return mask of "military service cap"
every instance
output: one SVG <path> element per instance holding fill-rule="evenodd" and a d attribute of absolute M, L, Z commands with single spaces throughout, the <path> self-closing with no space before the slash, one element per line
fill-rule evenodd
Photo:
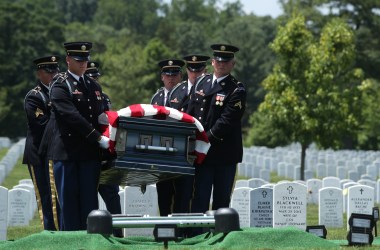
<path fill-rule="evenodd" d="M 99 77 L 101 75 L 99 71 L 99 64 L 98 62 L 90 61 L 87 64 L 87 69 L 85 73 L 86 74 L 91 77 Z"/>
<path fill-rule="evenodd" d="M 161 68 L 161 73 L 167 75 L 176 75 L 180 73 L 181 72 L 181 68 L 185 65 L 184 61 L 176 59 L 166 59 L 168 60 L 163 60 L 158 63 L 158 64 Z"/>
<path fill-rule="evenodd" d="M 225 44 L 214 44 L 210 46 L 213 51 L 214 59 L 218 61 L 228 61 L 234 58 L 234 53 L 240 50 L 236 47 L 231 45 Z"/>
<path fill-rule="evenodd" d="M 59 70 L 58 59 L 59 61 L 60 57 L 52 55 L 53 56 L 48 56 L 39 58 L 34 60 L 33 62 L 35 63 L 36 67 L 37 70 L 42 69 L 50 73 L 58 72 Z"/>
<path fill-rule="evenodd" d="M 182 58 L 186 61 L 186 63 L 187 69 L 193 72 L 198 72 L 202 70 L 206 67 L 207 60 L 211 58 L 209 56 L 197 55 L 189 55 Z"/>
<path fill-rule="evenodd" d="M 68 42 L 63 44 L 66 50 L 67 54 L 67 56 L 73 57 L 75 60 L 80 61 L 89 61 L 90 59 L 90 50 L 92 47 L 92 43 L 90 42 Z"/>

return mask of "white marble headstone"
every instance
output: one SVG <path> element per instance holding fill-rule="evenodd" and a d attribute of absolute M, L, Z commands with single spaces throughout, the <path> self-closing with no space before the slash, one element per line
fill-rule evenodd
<path fill-rule="evenodd" d="M 335 187 L 340 188 L 340 179 L 336 177 L 330 176 L 326 177 L 325 176 L 322 180 L 322 186 L 323 188 L 328 187 Z"/>
<path fill-rule="evenodd" d="M 234 189 L 242 187 L 248 187 L 248 180 L 247 180 L 239 179 L 241 180 L 236 180 L 235 183 Z"/>
<path fill-rule="evenodd" d="M 307 187 L 302 184 L 291 182 L 287 183 L 283 183 L 275 185 L 273 189 L 273 227 L 276 228 L 290 226 L 296 227 L 302 230 L 306 229 L 307 200 L 306 196 L 307 192 Z"/>
<path fill-rule="evenodd" d="M 4 187 L 0 186 L 0 240 L 5 240 L 7 239 L 7 235 L 8 215 L 8 189 Z"/>
<path fill-rule="evenodd" d="M 307 180 L 307 200 L 308 204 L 318 204 L 319 195 L 319 191 L 322 187 L 322 181 L 318 179 L 311 179 Z"/>
<path fill-rule="evenodd" d="M 230 207 L 234 208 L 237 212 L 238 212 L 239 216 L 240 227 L 244 228 L 245 227 L 250 227 L 250 192 L 253 188 L 246 187 L 243 187 L 239 188 L 235 188 L 232 194 L 231 202 Z"/>
<path fill-rule="evenodd" d="M 325 225 L 326 228 L 341 228 L 343 225 L 343 198 L 342 189 L 334 187 L 328 187 L 320 189 L 319 194 L 319 225 Z"/>
<path fill-rule="evenodd" d="M 156 186 L 152 185 L 148 185 L 144 194 L 141 191 L 139 187 L 129 186 L 125 187 L 124 200 L 125 203 L 124 208 L 124 214 L 136 214 L 154 216 L 158 216 L 158 206 Z M 153 236 L 153 228 L 128 228 L 124 229 L 124 236 Z"/>
<path fill-rule="evenodd" d="M 250 191 L 250 210 L 251 214 L 250 221 L 250 227 L 273 227 L 273 188 L 267 188 L 259 187 L 261 188 L 256 188 Z"/>
<path fill-rule="evenodd" d="M 347 222 L 350 217 L 352 213 L 367 214 L 371 215 L 372 214 L 372 210 L 374 206 L 374 188 L 368 186 L 362 185 L 357 185 L 348 188 L 348 196 L 347 203 L 348 201 L 347 212 Z M 347 228 L 349 228 L 348 222 L 347 224 Z"/>
<path fill-rule="evenodd" d="M 29 224 L 30 218 L 30 209 L 31 193 L 29 190 L 25 189 L 17 188 L 15 188 L 8 191 L 8 225 L 11 226 L 25 226 Z"/>
<path fill-rule="evenodd" d="M 253 188 L 257 188 L 262 186 L 263 185 L 268 183 L 268 182 L 260 178 L 250 178 L 248 181 L 248 187 Z"/>

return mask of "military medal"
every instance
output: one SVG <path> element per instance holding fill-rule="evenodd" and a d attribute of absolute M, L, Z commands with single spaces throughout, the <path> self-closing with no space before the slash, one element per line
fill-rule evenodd
<path fill-rule="evenodd" d="M 221 94 L 217 94 L 216 99 L 216 103 L 214 104 L 218 105 L 223 106 L 223 102 L 225 97 L 225 95 Z"/>
<path fill-rule="evenodd" d="M 97 100 L 102 100 L 101 96 L 99 91 L 95 91 L 96 97 L 97 95 Z"/>
<path fill-rule="evenodd" d="M 179 103 L 179 102 L 177 98 L 177 97 L 169 102 L 174 103 Z"/>

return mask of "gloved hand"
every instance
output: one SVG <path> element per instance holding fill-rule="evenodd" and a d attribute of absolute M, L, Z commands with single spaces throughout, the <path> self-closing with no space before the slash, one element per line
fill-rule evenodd
<path fill-rule="evenodd" d="M 101 136 L 99 140 L 98 141 L 99 144 L 101 148 L 106 149 L 110 148 L 109 147 L 109 143 L 110 139 L 109 138 L 105 136 Z"/>

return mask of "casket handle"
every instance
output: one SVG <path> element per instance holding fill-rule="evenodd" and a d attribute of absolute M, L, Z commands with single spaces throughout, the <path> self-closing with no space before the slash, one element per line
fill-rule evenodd
<path fill-rule="evenodd" d="M 178 149 L 173 147 L 167 147 L 144 145 L 135 145 L 136 149 L 141 150 L 151 151 L 168 152 L 178 152 Z"/>

